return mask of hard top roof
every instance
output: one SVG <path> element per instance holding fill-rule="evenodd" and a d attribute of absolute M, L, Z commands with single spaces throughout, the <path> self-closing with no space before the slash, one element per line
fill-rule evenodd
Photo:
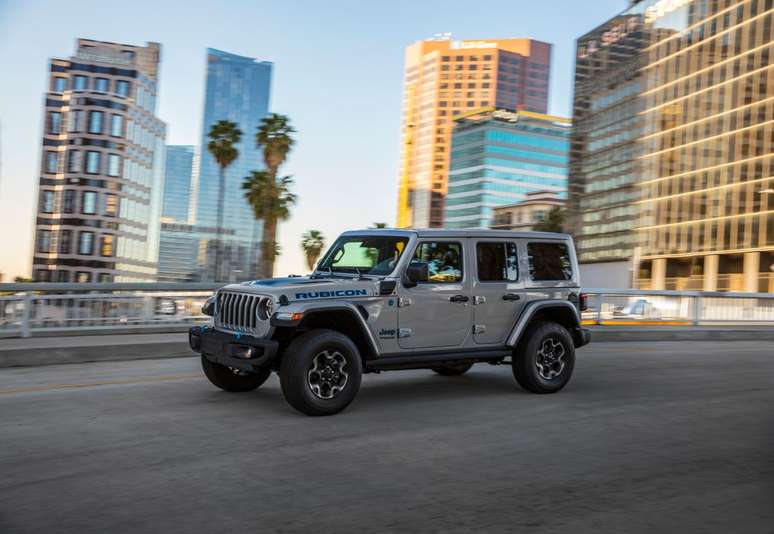
<path fill-rule="evenodd" d="M 377 229 L 350 230 L 342 233 L 342 235 L 384 235 L 405 236 L 416 235 L 421 238 L 477 238 L 538 239 L 568 240 L 572 237 L 568 234 L 560 233 L 525 231 L 518 231 L 483 229 L 414 229 L 381 228 Z"/>

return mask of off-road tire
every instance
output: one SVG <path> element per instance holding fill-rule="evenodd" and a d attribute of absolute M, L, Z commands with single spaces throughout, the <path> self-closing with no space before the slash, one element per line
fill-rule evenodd
<path fill-rule="evenodd" d="M 514 376 L 519 385 L 527 391 L 539 394 L 555 393 L 561 390 L 570 380 L 574 368 L 575 358 L 574 343 L 568 331 L 562 325 L 551 322 L 534 322 L 527 329 L 513 354 L 512 361 L 512 368 Z M 560 352 L 559 345 L 561 345 L 561 361 L 563 365 L 557 375 L 549 379 L 541 375 L 538 363 L 545 368 L 544 359 L 541 355 L 541 347 L 555 345 L 556 352 Z M 559 366 L 554 359 L 553 367 L 549 373 L 556 372 Z"/>
<path fill-rule="evenodd" d="M 358 393 L 362 376 L 362 361 L 357 346 L 346 336 L 336 331 L 327 329 L 316 329 L 305 333 L 294 339 L 283 353 L 280 365 L 280 383 L 283 394 L 288 403 L 297 410 L 305 414 L 315 416 L 331 415 L 339 412 L 348 406 Z M 347 361 L 344 365 L 338 363 L 337 369 L 347 376 L 334 394 L 329 387 L 326 393 L 334 395 L 330 398 L 320 398 L 326 391 L 312 378 L 318 368 L 320 359 L 325 359 L 329 357 Z M 313 391 L 316 385 L 319 392 Z"/>
<path fill-rule="evenodd" d="M 238 374 L 227 367 L 210 361 L 202 354 L 201 359 L 203 370 L 206 376 L 212 384 L 225 391 L 232 392 L 246 392 L 255 390 L 259 387 L 267 380 L 271 373 L 270 368 L 262 369 L 259 373 L 242 374 Z"/>
<path fill-rule="evenodd" d="M 433 371 L 441 375 L 446 376 L 458 376 L 463 374 L 470 370 L 473 365 L 472 363 L 460 363 L 456 364 L 445 364 L 438 366 L 432 368 Z"/>

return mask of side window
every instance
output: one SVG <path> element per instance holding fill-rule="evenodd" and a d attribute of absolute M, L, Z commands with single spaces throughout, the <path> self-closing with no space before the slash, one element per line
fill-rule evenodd
<path fill-rule="evenodd" d="M 453 283 L 460 282 L 463 277 L 463 265 L 462 244 L 455 242 L 422 242 L 418 246 L 411 262 L 424 262 L 428 264 L 428 282 L 433 283 Z"/>
<path fill-rule="evenodd" d="M 491 282 L 514 281 L 518 281 L 518 260 L 516 243 L 511 242 L 478 242 L 476 245 L 477 269 L 478 280 L 482 282 Z"/>
<path fill-rule="evenodd" d="M 572 276 L 572 266 L 568 249 L 566 245 L 562 243 L 528 243 L 527 248 L 530 274 L 530 278 L 534 281 L 560 281 L 571 280 Z"/>

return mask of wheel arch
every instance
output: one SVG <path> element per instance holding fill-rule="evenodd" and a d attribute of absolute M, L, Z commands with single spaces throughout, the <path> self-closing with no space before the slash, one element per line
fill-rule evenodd
<path fill-rule="evenodd" d="M 567 301 L 553 300 L 531 302 L 527 305 L 514 326 L 507 340 L 507 346 L 516 347 L 521 340 L 529 325 L 538 322 L 552 322 L 560 324 L 568 330 L 576 346 L 584 344 L 580 337 L 580 318 L 577 310 L 573 304 Z"/>

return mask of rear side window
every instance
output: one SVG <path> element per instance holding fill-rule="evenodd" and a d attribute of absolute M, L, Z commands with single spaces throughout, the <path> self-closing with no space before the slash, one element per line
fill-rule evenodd
<path fill-rule="evenodd" d="M 478 242 L 476 245 L 477 269 L 478 280 L 482 282 L 491 282 L 514 281 L 518 281 L 518 259 L 517 255 L 516 244 L 511 242 Z"/>
<path fill-rule="evenodd" d="M 534 281 L 563 281 L 572 279 L 572 266 L 568 249 L 566 245 L 562 243 L 528 243 L 527 248 L 530 274 L 530 278 Z"/>

